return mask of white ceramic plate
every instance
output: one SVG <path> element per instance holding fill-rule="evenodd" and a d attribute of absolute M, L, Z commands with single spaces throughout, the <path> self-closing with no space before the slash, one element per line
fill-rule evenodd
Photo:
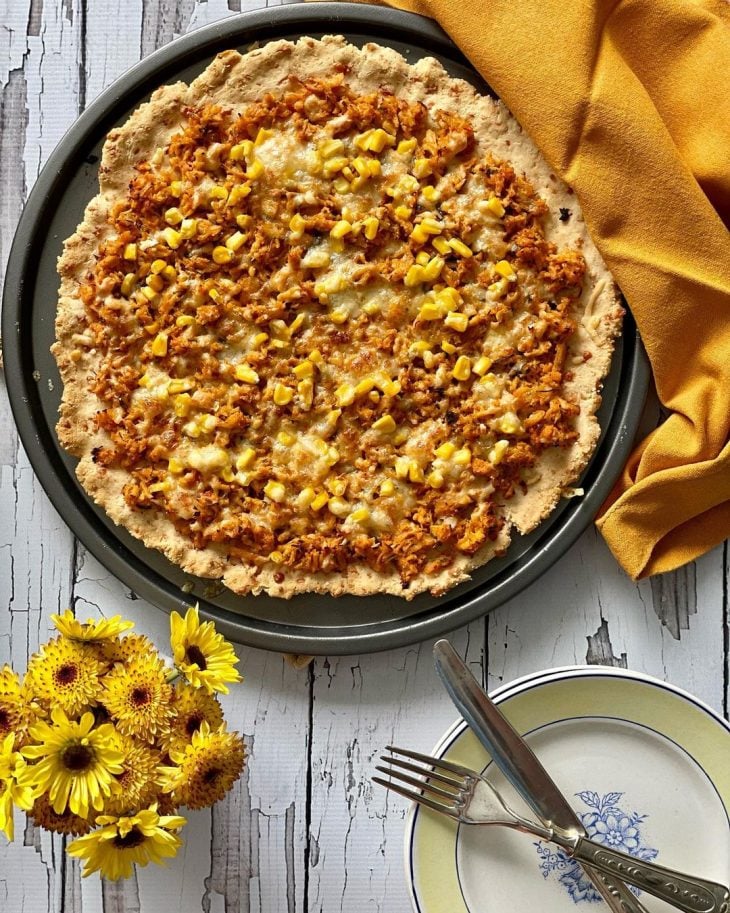
<path fill-rule="evenodd" d="M 506 686 L 492 695 L 515 727 L 525 737 L 584 822 L 589 835 L 617 849 L 726 884 L 730 883 L 730 726 L 706 705 L 679 689 L 649 677 L 607 667 L 572 667 L 536 674 Z M 575 908 L 599 910 L 600 899 L 577 865 L 533 837 L 503 828 L 463 826 L 419 806 L 412 811 L 406 833 L 406 868 L 415 910 L 424 913 L 561 913 Z M 485 773 L 516 811 L 533 814 L 516 795 L 466 724 L 460 720 L 447 732 L 432 753 Z M 644 893 L 641 900 L 651 913 L 664 913 L 672 908 Z"/>

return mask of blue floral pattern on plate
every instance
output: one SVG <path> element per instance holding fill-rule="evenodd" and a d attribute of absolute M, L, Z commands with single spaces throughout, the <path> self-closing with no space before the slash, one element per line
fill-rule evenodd
<path fill-rule="evenodd" d="M 636 812 L 627 813 L 618 806 L 623 792 L 610 792 L 602 796 L 592 790 L 575 794 L 589 810 L 579 816 L 589 837 L 598 843 L 648 862 L 656 858 L 659 852 L 642 841 L 641 826 L 647 817 Z M 544 879 L 554 875 L 575 903 L 591 903 L 601 901 L 601 896 L 584 873 L 580 865 L 563 852 L 540 841 L 535 843 Z"/>

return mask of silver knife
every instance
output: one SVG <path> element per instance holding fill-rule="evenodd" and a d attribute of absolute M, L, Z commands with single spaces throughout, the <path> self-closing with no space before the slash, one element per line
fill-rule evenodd
<path fill-rule="evenodd" d="M 480 686 L 466 665 L 447 640 L 439 640 L 434 646 L 434 657 L 437 670 L 454 704 L 487 750 L 497 766 L 521 796 L 545 822 L 568 835 L 586 836 L 582 822 L 543 767 L 534 753 Z M 647 913 L 646 909 L 623 882 L 611 878 L 585 865 L 583 870 L 614 913 Z"/>

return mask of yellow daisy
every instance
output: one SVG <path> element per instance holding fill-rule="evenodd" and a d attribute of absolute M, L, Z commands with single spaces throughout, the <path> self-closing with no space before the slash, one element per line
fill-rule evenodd
<path fill-rule="evenodd" d="M 0 739 L 4 738 L 9 732 L 17 732 L 25 725 L 25 714 L 21 694 L 21 687 L 19 678 L 7 664 L 0 669 Z"/>
<path fill-rule="evenodd" d="M 231 645 L 216 631 L 212 621 L 200 623 L 197 605 L 189 608 L 184 618 L 174 610 L 171 615 L 171 641 L 175 665 L 191 685 L 197 688 L 203 687 L 210 693 L 217 691 L 228 693 L 225 682 L 238 682 L 243 679 L 234 667 L 239 661 Z"/>
<path fill-rule="evenodd" d="M 108 619 L 104 618 L 97 620 L 89 618 L 83 623 L 77 620 L 71 610 L 67 610 L 63 615 L 52 614 L 51 619 L 61 634 L 71 640 L 90 643 L 103 641 L 116 636 L 132 628 L 135 624 L 130 621 L 123 621 L 120 615 L 116 615 Z"/>
<path fill-rule="evenodd" d="M 87 877 L 97 870 L 102 877 L 114 880 L 131 876 L 133 865 L 146 866 L 149 862 L 162 863 L 164 859 L 174 857 L 182 842 L 175 832 L 187 822 L 182 816 L 159 816 L 156 804 L 129 817 L 100 816 L 97 823 L 101 825 L 97 830 L 74 841 L 67 848 L 69 855 L 85 860 L 83 876 Z"/>
<path fill-rule="evenodd" d="M 36 825 L 52 832 L 76 836 L 88 833 L 93 828 L 91 821 L 74 814 L 68 809 L 60 813 L 54 811 L 47 794 L 43 794 L 35 800 L 28 814 Z"/>
<path fill-rule="evenodd" d="M 151 743 L 168 732 L 172 716 L 171 701 L 173 688 L 167 681 L 167 669 L 157 654 L 136 656 L 124 665 L 118 662 L 103 680 L 104 688 L 99 699 L 116 723 L 117 727 L 123 734 L 135 736 Z"/>
<path fill-rule="evenodd" d="M 71 716 L 78 716 L 94 702 L 99 686 L 99 678 L 102 668 L 95 658 L 79 644 L 68 640 L 63 637 L 58 637 L 42 646 L 39 653 L 33 655 L 28 666 L 26 678 L 32 692 L 37 698 L 53 706 L 59 706 Z"/>
<path fill-rule="evenodd" d="M 0 831 L 4 832 L 8 840 L 12 841 L 14 837 L 14 824 L 13 813 L 14 805 L 26 811 L 32 806 L 32 791 L 25 781 L 26 764 L 22 755 L 15 750 L 15 733 L 8 733 L 0 744 Z"/>
<path fill-rule="evenodd" d="M 101 655 L 106 662 L 112 664 L 117 662 L 126 663 L 135 658 L 158 654 L 152 642 L 145 635 L 137 634 L 132 634 L 124 637 L 116 637 L 106 640 L 101 646 Z"/>
<path fill-rule="evenodd" d="M 228 732 L 223 726 L 213 733 L 207 723 L 203 722 L 199 730 L 193 734 L 191 742 L 183 751 L 170 750 L 169 755 L 175 766 L 160 766 L 160 784 L 164 792 L 171 792 L 175 801 L 192 809 L 209 807 L 222 798 L 241 774 L 244 765 L 245 751 L 242 739 L 237 733 Z"/>
<path fill-rule="evenodd" d="M 211 730 L 216 731 L 223 722 L 223 711 L 216 697 L 201 688 L 194 688 L 183 682 L 178 682 L 175 687 L 175 691 L 172 706 L 175 714 L 173 719 L 167 748 L 181 750 L 191 741 L 192 737 L 201 727 L 202 723 L 206 722 Z"/>
<path fill-rule="evenodd" d="M 132 811 L 149 806 L 156 796 L 158 789 L 156 781 L 157 769 L 160 759 L 160 754 L 143 743 L 131 737 L 117 734 L 117 744 L 123 756 L 122 764 L 123 770 L 115 776 L 121 791 L 109 797 L 104 806 L 104 815 L 117 815 L 128 814 Z"/>
<path fill-rule="evenodd" d="M 51 710 L 51 724 L 41 720 L 30 728 L 30 736 L 35 744 L 26 745 L 22 750 L 24 757 L 38 761 L 27 768 L 29 781 L 34 788 L 35 798 L 47 792 L 53 810 L 59 815 L 68 808 L 71 812 L 84 818 L 88 816 L 90 806 L 99 811 L 103 808 L 105 798 L 120 789 L 113 775 L 121 773 L 123 756 L 116 746 L 114 726 L 107 723 L 94 728 L 94 715 L 86 711 L 78 722 L 69 720 L 61 707 Z"/>

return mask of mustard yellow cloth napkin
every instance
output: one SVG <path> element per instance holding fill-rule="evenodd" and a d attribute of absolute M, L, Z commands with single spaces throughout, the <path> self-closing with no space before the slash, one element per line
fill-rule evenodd
<path fill-rule="evenodd" d="M 388 4 L 435 18 L 497 92 L 538 145 L 550 164 L 577 192 L 590 231 L 630 305 L 650 358 L 659 397 L 671 414 L 633 453 L 597 522 L 612 552 L 633 578 L 669 571 L 699 556 L 730 535 L 730 41 L 730 2 L 723 0 L 395 0 Z"/>

